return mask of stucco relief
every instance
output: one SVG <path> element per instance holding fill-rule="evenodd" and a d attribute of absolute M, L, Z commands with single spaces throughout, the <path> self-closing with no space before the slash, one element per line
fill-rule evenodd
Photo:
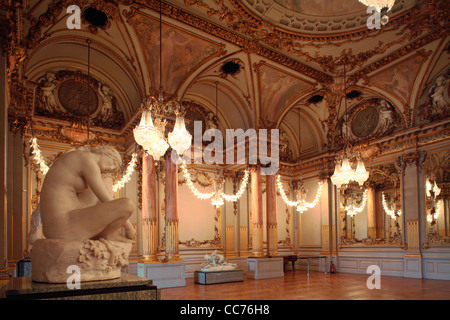
<path fill-rule="evenodd" d="M 342 147 L 346 141 L 350 143 L 356 141 L 367 141 L 383 137 L 392 133 L 396 128 L 401 126 L 401 120 L 394 107 L 385 100 L 380 98 L 370 98 L 372 99 L 364 100 L 355 106 L 344 115 L 342 117 L 338 126 L 339 129 L 335 137 L 335 147 Z"/>
<path fill-rule="evenodd" d="M 42 116 L 70 121 L 83 120 L 89 119 L 94 126 L 113 129 L 119 129 L 125 124 L 123 112 L 119 110 L 119 107 L 113 91 L 110 87 L 80 72 L 75 72 L 66 70 L 62 70 L 57 72 L 49 71 L 37 81 L 36 102 L 35 113 Z"/>

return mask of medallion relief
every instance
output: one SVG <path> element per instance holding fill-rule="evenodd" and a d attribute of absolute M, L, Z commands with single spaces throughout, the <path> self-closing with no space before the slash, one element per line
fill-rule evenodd
<path fill-rule="evenodd" d="M 350 143 L 357 141 L 359 142 L 366 142 L 373 139 L 378 139 L 384 136 L 391 134 L 396 128 L 401 126 L 401 119 L 395 110 L 396 109 L 385 100 L 380 98 L 370 98 L 372 99 L 364 100 L 355 106 L 344 115 L 343 115 L 338 124 L 338 129 L 335 138 L 335 147 L 342 147 L 346 141 Z"/>
<path fill-rule="evenodd" d="M 56 72 L 49 71 L 37 81 L 36 100 L 35 114 L 42 116 L 70 121 L 79 121 L 89 119 L 94 126 L 112 129 L 119 129 L 125 124 L 123 112 L 119 110 L 117 100 L 111 88 L 93 78 L 78 72 L 64 70 Z"/>

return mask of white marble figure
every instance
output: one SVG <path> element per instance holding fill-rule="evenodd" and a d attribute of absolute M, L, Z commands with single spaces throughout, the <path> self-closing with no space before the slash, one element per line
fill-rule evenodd
<path fill-rule="evenodd" d="M 128 198 L 113 199 L 111 174 L 121 169 L 122 161 L 120 154 L 111 146 L 100 146 L 92 148 L 83 147 L 65 153 L 54 162 L 47 173 L 42 186 L 39 205 L 44 239 L 35 240 L 31 251 L 32 267 L 32 277 L 34 281 L 49 282 L 63 282 L 68 276 L 66 272 L 67 266 L 75 264 L 81 267 L 82 281 L 87 281 L 109 279 L 119 277 L 121 269 L 128 264 L 128 256 L 136 233 L 129 219 L 131 215 L 135 210 L 135 206 Z M 123 226 L 125 236 L 121 235 L 120 230 Z"/>
<path fill-rule="evenodd" d="M 52 112 L 56 111 L 57 107 L 56 101 L 54 95 L 54 90 L 56 87 L 55 79 L 56 81 L 55 74 L 52 72 L 47 72 L 45 76 L 45 81 L 43 81 L 43 86 L 42 84 L 41 89 L 43 93 L 43 98 L 44 108 L 50 113 L 54 113 Z"/>
<path fill-rule="evenodd" d="M 445 76 L 441 75 L 436 78 L 434 83 L 429 92 L 432 101 L 433 113 L 434 114 L 438 115 L 443 113 L 448 105 L 448 103 L 446 102 L 444 94 L 447 86 L 448 80 Z"/>
<path fill-rule="evenodd" d="M 201 263 L 204 267 L 200 270 L 204 272 L 219 271 L 230 270 L 234 270 L 238 267 L 237 266 L 236 264 L 227 263 L 222 255 L 218 255 L 216 250 L 210 255 L 205 255 L 204 258 L 207 262 Z"/>
<path fill-rule="evenodd" d="M 393 120 L 393 115 L 392 111 L 388 105 L 387 101 L 385 100 L 381 100 L 379 104 L 379 116 L 378 127 L 375 132 L 382 133 L 388 131 L 389 127 L 390 127 Z"/>
<path fill-rule="evenodd" d="M 100 114 L 101 118 L 103 122 L 107 122 L 110 117 L 111 117 L 113 110 L 112 104 L 113 102 L 113 93 L 111 89 L 107 86 L 100 83 L 99 82 L 98 92 L 101 97 L 103 101 L 103 102 Z"/>
<path fill-rule="evenodd" d="M 124 226 L 127 238 L 134 239 L 135 231 L 128 219 L 135 209 L 134 204 L 128 198 L 113 199 L 112 190 L 112 179 L 101 175 L 118 171 L 122 165 L 120 154 L 111 146 L 101 146 L 85 150 L 77 149 L 62 155 L 53 163 L 44 180 L 40 196 L 40 203 L 43 233 L 47 239 L 57 239 L 78 240 L 82 241 L 87 239 L 112 238 L 120 227 Z"/>
<path fill-rule="evenodd" d="M 214 120 L 215 116 L 214 113 L 210 112 L 208 112 L 206 116 L 206 130 L 211 129 L 217 129 L 217 126 Z"/>

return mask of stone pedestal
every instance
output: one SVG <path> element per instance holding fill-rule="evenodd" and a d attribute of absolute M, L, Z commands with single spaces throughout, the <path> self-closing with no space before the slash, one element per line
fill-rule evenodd
<path fill-rule="evenodd" d="M 248 270 L 247 277 L 254 279 L 264 279 L 273 278 L 284 277 L 284 265 L 282 257 L 278 257 L 274 258 L 248 258 Z"/>
<path fill-rule="evenodd" d="M 122 268 L 127 267 L 129 255 L 132 246 L 131 242 L 112 241 L 100 240 L 73 241 L 58 239 L 40 239 L 35 242 L 31 252 L 32 276 L 32 280 L 37 282 L 58 283 L 65 283 L 75 270 L 79 271 L 80 282 L 88 281 L 107 280 L 119 278 L 122 272 Z"/>
<path fill-rule="evenodd" d="M 194 271 L 194 277 L 195 283 L 204 284 L 212 284 L 223 283 L 236 282 L 240 282 L 244 281 L 244 274 L 243 270 L 227 270 L 225 271 L 211 271 L 207 272 L 201 271 Z"/>
<path fill-rule="evenodd" d="M 41 283 L 32 281 L 30 277 L 22 277 L 12 278 L 8 284 L 0 294 L 0 298 L 12 300 L 23 299 L 75 300 L 160 300 L 160 291 L 150 280 L 126 274 L 122 274 L 120 278 L 112 280 L 86 282 L 82 282 L 79 289 L 69 289 L 66 284 L 57 284 Z"/>
<path fill-rule="evenodd" d="M 138 265 L 138 276 L 152 280 L 153 284 L 161 288 L 178 287 L 186 285 L 185 276 L 185 266 L 183 262 L 175 262 L 153 263 L 140 262 Z"/>

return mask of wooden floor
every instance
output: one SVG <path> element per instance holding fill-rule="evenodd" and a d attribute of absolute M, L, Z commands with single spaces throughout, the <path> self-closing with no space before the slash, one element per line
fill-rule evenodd
<path fill-rule="evenodd" d="M 229 283 L 209 285 L 195 284 L 193 278 L 186 279 L 186 287 L 166 288 L 161 289 L 161 300 L 168 300 L 354 300 L 358 299 L 363 300 L 450 300 L 450 281 L 446 280 L 414 279 L 397 277 L 381 276 L 381 289 L 367 289 L 366 282 L 370 275 L 360 274 L 337 273 L 333 274 L 318 272 L 311 272 L 309 278 L 303 270 L 295 271 L 286 271 L 284 278 L 280 278 L 257 280 L 244 278 L 244 282 Z"/>

